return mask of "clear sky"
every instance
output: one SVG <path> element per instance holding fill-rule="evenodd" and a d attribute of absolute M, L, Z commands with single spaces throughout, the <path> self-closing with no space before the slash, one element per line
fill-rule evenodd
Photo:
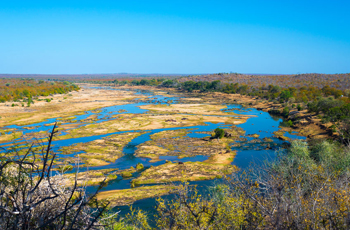
<path fill-rule="evenodd" d="M 311 73 L 350 73 L 350 1 L 346 0 L 275 0 L 205 1 L 177 0 L 143 1 L 123 0 L 108 1 L 102 0 L 88 1 L 45 0 L 41 1 L 31 0 L 20 1 L 14 0 L 0 0 L 0 73 L 26 74 L 72 74 L 95 73 L 181 73 L 185 74 L 225 72 L 278 74 Z"/>

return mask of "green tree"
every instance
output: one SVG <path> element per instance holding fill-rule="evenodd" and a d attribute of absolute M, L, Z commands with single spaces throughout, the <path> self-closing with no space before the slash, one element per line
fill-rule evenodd
<path fill-rule="evenodd" d="M 214 137 L 220 139 L 224 137 L 225 133 L 225 131 L 224 130 L 220 128 L 216 128 L 214 131 L 215 135 Z"/>
<path fill-rule="evenodd" d="M 285 107 L 283 110 L 282 114 L 284 117 L 288 117 L 289 115 L 290 110 L 289 107 Z"/>

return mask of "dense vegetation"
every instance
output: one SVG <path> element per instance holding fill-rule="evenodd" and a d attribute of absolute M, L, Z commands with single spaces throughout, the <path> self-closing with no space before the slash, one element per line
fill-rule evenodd
<path fill-rule="evenodd" d="M 8 101 L 17 101 L 25 99 L 30 101 L 32 97 L 41 96 L 48 96 L 51 94 L 63 94 L 74 90 L 78 90 L 79 88 L 78 86 L 67 81 L 59 82 L 61 81 L 50 81 L 30 79 L 2 78 L 4 79 L 0 79 L 0 103 Z"/>

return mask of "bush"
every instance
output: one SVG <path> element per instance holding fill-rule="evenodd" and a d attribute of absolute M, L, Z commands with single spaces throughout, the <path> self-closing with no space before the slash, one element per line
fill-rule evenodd
<path fill-rule="evenodd" d="M 220 128 L 216 128 L 214 131 L 214 138 L 216 138 L 220 139 L 224 137 L 225 133 L 225 131 L 224 130 Z"/>
<path fill-rule="evenodd" d="M 283 110 L 282 115 L 287 118 L 289 115 L 290 110 L 289 107 L 285 107 Z"/>
<path fill-rule="evenodd" d="M 158 228 L 163 229 L 349 229 L 350 225 L 348 216 L 350 209 L 349 205 L 350 199 L 350 189 L 348 185 L 350 162 L 350 150 L 335 144 L 323 141 L 310 145 L 302 141 L 294 141 L 287 151 L 279 152 L 276 160 L 263 166 L 252 168 L 249 172 L 235 173 L 230 177 L 226 177 L 226 183 L 210 189 L 207 196 L 200 195 L 195 187 L 190 187 L 187 182 L 180 186 L 174 199 L 170 201 L 158 199 L 156 222 Z"/>
<path fill-rule="evenodd" d="M 144 167 L 142 163 L 137 163 L 136 168 L 137 171 L 140 171 L 144 169 Z"/>
<path fill-rule="evenodd" d="M 283 127 L 292 127 L 293 126 L 293 122 L 290 120 L 286 121 L 284 121 L 279 124 Z"/>
<path fill-rule="evenodd" d="M 121 175 L 123 178 L 128 178 L 132 177 L 132 173 L 129 171 L 124 171 L 126 172 L 122 172 Z"/>
<path fill-rule="evenodd" d="M 102 188 L 102 185 L 98 188 L 96 193 L 88 196 L 83 188 L 78 188 L 77 185 L 69 186 L 66 178 L 59 174 L 52 176 L 52 168 L 56 154 L 50 150 L 53 137 L 56 132 L 55 125 L 48 139 L 49 141 L 44 145 L 40 143 L 34 143 L 36 147 L 27 149 L 11 148 L 4 154 L 0 156 L 0 192 L 1 196 L 0 203 L 0 217 L 1 215 L 0 229 L 83 229 L 100 228 L 99 217 L 106 211 L 107 204 L 101 204 L 97 202 L 96 197 L 97 192 Z"/>
<path fill-rule="evenodd" d="M 297 110 L 300 111 L 302 110 L 302 108 L 300 104 L 297 105 Z"/>

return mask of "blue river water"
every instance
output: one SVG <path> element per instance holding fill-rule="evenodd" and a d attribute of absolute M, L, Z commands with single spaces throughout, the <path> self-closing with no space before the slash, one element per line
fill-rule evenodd
<path fill-rule="evenodd" d="M 245 139 L 239 142 L 239 145 L 233 145 L 231 150 L 236 150 L 237 154 L 233 162 L 234 165 L 244 170 L 253 163 L 258 164 L 264 160 L 273 158 L 278 150 L 285 142 L 274 137 L 273 132 L 280 130 L 279 125 L 282 119 L 271 116 L 269 113 L 249 108 L 248 109 L 236 104 L 226 104 L 227 108 L 222 111 L 232 112 L 242 115 L 250 115 L 251 117 L 244 123 L 236 125 L 245 131 Z M 112 163 L 104 166 L 89 167 L 89 170 L 93 170 L 113 168 L 124 169 L 135 167 L 137 163 L 142 163 L 146 169 L 152 166 L 163 164 L 166 160 L 177 161 L 177 157 L 173 156 L 162 156 L 158 162 L 150 162 L 148 158 L 136 157 L 134 154 L 138 145 L 150 140 L 150 135 L 167 130 L 174 130 L 185 129 L 189 131 L 188 137 L 195 138 L 202 138 L 209 135 L 197 132 L 209 132 L 218 127 L 231 127 L 222 123 L 215 124 L 207 122 L 205 125 L 147 130 L 142 130 L 142 132 L 146 132 L 130 141 L 123 149 L 124 156 Z M 125 113 L 139 114 L 148 112 L 148 110 L 141 109 L 140 106 L 152 103 L 153 104 L 159 103 L 166 104 L 170 101 L 172 103 L 181 103 L 178 97 L 168 97 L 159 95 L 155 95 L 149 91 L 136 91 L 135 94 L 150 97 L 146 100 L 141 100 L 135 103 L 107 107 L 93 111 L 86 111 L 84 114 L 75 116 L 70 122 L 61 125 L 79 123 L 79 127 L 89 124 L 88 122 L 84 123 L 84 119 L 92 115 L 97 115 L 97 120 L 93 123 L 98 123 L 111 120 L 114 115 Z M 59 151 L 59 148 L 79 143 L 84 143 L 107 137 L 111 135 L 129 132 L 141 132 L 140 130 L 134 130 L 91 136 L 53 141 L 54 151 Z M 39 123 L 22 126 L 13 125 L 5 127 L 18 130 L 26 134 L 49 130 L 53 127 L 47 125 L 59 120 L 61 118 L 51 118 Z M 103 190 L 125 189 L 130 188 L 130 181 L 134 178 L 124 179 L 118 176 L 118 178 L 110 182 Z M 155 199 L 144 199 L 134 203 L 133 207 L 154 211 Z M 204 189 L 221 180 L 217 180 L 190 182 Z M 208 157 L 199 155 L 194 157 L 181 158 L 181 162 L 192 161 L 204 161 Z M 285 136 L 294 139 L 305 139 L 305 137 L 299 136 L 294 133 L 286 133 Z M 272 140 L 270 148 L 261 148 L 262 143 L 266 143 L 264 139 L 268 138 Z M 0 147 L 21 142 L 21 138 L 8 143 L 1 143 Z M 128 211 L 130 207 L 125 206 L 114 208 L 120 210 L 124 213 Z M 258 142 L 255 142 L 253 137 L 246 136 L 252 134 L 259 134 Z M 80 153 L 74 153 L 69 155 L 58 154 L 58 157 L 70 157 Z M 88 192 L 94 191 L 96 187 L 87 187 Z M 104 87 L 104 89 L 115 90 L 119 90 L 111 87 Z M 88 169 L 82 166 L 79 170 L 84 171 Z M 167 195 L 166 198 L 172 198 L 172 195 Z M 132 176 L 137 177 L 139 173 L 136 173 Z"/>

